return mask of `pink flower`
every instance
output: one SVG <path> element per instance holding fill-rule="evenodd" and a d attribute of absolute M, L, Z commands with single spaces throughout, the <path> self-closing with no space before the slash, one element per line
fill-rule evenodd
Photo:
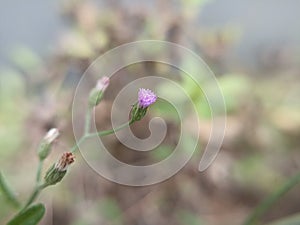
<path fill-rule="evenodd" d="M 156 94 L 152 91 L 148 89 L 140 88 L 138 94 L 138 104 L 140 108 L 146 108 L 152 104 L 156 102 L 157 98 Z"/>
<path fill-rule="evenodd" d="M 101 78 L 100 78 L 97 83 L 96 88 L 97 91 L 101 91 L 104 92 L 109 85 L 109 81 L 110 81 L 109 77 L 105 76 Z"/>

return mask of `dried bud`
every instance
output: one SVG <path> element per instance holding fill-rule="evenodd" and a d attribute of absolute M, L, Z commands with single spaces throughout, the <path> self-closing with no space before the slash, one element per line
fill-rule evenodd
<path fill-rule="evenodd" d="M 105 76 L 98 80 L 97 84 L 94 89 L 90 92 L 89 101 L 89 105 L 90 107 L 94 107 L 98 105 L 100 102 L 102 98 L 104 92 L 107 88 L 109 85 L 109 77 L 107 77 Z"/>
<path fill-rule="evenodd" d="M 40 160 L 44 160 L 49 154 L 52 146 L 52 143 L 58 138 L 59 134 L 59 133 L 58 129 L 54 128 L 53 128 L 48 131 L 48 132 L 44 137 L 40 144 L 38 151 L 38 153 Z"/>
<path fill-rule="evenodd" d="M 56 168 L 61 171 L 66 171 L 69 165 L 73 163 L 75 161 L 75 157 L 73 153 L 69 152 L 67 152 L 63 153 L 63 154 L 59 160 L 55 165 Z"/>
<path fill-rule="evenodd" d="M 57 162 L 50 167 L 46 173 L 45 178 L 45 184 L 48 185 L 53 185 L 61 181 L 65 175 L 67 171 L 68 166 L 74 162 L 75 156 L 70 152 L 65 152 Z"/>
<path fill-rule="evenodd" d="M 131 120 L 134 121 L 138 121 L 142 119 L 146 114 L 148 107 L 154 103 L 157 99 L 157 97 L 155 93 L 148 89 L 145 89 L 141 88 L 138 93 L 138 101 L 137 103 L 133 105 L 130 115 Z"/>

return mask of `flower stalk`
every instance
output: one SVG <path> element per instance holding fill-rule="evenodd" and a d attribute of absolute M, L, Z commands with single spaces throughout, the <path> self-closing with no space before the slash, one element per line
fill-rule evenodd
<path fill-rule="evenodd" d="M 157 100 L 157 96 L 150 90 L 141 88 L 138 93 L 138 101 L 134 104 L 130 113 L 130 117 L 129 121 L 123 124 L 115 129 L 106 130 L 94 133 L 90 133 L 91 113 L 94 107 L 98 105 L 102 99 L 103 95 L 109 84 L 109 77 L 104 77 L 99 79 L 95 87 L 90 93 L 88 101 L 88 108 L 85 119 L 84 133 L 82 137 L 76 142 L 69 152 L 63 153 L 56 163 L 52 164 L 45 174 L 43 182 L 41 182 L 41 175 L 43 167 L 43 162 L 51 152 L 52 146 L 59 136 L 59 131 L 55 128 L 50 129 L 44 137 L 41 142 L 38 149 L 37 153 L 39 160 L 36 177 L 36 185 L 31 195 L 17 215 L 26 210 L 36 199 L 43 189 L 49 186 L 54 185 L 62 181 L 66 174 L 69 166 L 75 161 L 75 157 L 74 152 L 78 149 L 80 144 L 88 138 L 99 136 L 104 136 L 109 135 L 115 133 L 124 128 L 131 125 L 136 121 L 140 120 L 146 115 L 148 107 L 153 104 Z"/>
<path fill-rule="evenodd" d="M 134 104 L 131 111 L 130 116 L 131 121 L 138 121 L 140 120 L 146 115 L 148 107 L 157 101 L 157 96 L 151 90 L 147 89 L 141 88 L 138 93 L 138 102 Z"/>

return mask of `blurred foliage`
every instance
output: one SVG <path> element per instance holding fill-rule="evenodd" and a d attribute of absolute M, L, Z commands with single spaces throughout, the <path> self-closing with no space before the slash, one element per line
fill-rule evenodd
<path fill-rule="evenodd" d="M 221 152 L 211 167 L 203 173 L 197 173 L 198 164 L 201 153 L 209 139 L 211 127 L 211 111 L 203 89 L 214 90 L 205 79 L 206 73 L 192 58 L 178 59 L 181 65 L 190 71 L 175 71 L 158 65 L 143 63 L 138 67 L 130 67 L 114 76 L 110 92 L 105 98 L 105 104 L 99 106 L 100 115 L 96 122 L 101 127 L 109 126 L 109 110 L 113 96 L 126 84 L 138 76 L 133 74 L 172 76 L 177 84 L 183 88 L 191 99 L 199 115 L 200 135 L 199 145 L 193 159 L 176 175 L 157 187 L 129 188 L 96 178 L 96 174 L 90 172 L 82 160 L 74 172 L 69 172 L 65 187 L 65 194 L 61 189 L 53 203 L 53 219 L 59 224 L 83 225 L 88 224 L 190 224 L 207 225 L 242 224 L 247 215 L 267 196 L 275 191 L 277 186 L 299 170 L 300 122 L 300 105 L 299 66 L 266 71 L 257 68 L 258 72 L 248 71 L 238 65 L 229 57 L 243 34 L 243 29 L 237 25 L 238 21 L 219 28 L 206 28 L 198 25 L 198 17 L 210 0 L 192 0 L 172 1 L 154 1 L 149 8 L 133 4 L 127 5 L 117 1 L 92 1 L 70 0 L 61 2 L 61 11 L 67 27 L 53 45 L 52 52 L 46 57 L 41 57 L 25 46 L 18 46 L 12 50 L 10 56 L 10 65 L 0 69 L 0 160 L 1 170 L 18 185 L 16 189 L 22 190 L 24 179 L 29 180 L 27 171 L 15 173 L 18 168 L 36 163 L 32 158 L 34 150 L 32 147 L 49 127 L 58 126 L 63 132 L 62 139 L 53 153 L 54 157 L 67 148 L 73 139 L 70 108 L 75 87 L 85 70 L 96 57 L 111 49 L 127 42 L 148 39 L 164 40 L 184 45 L 201 55 L 216 75 L 225 100 L 228 119 L 226 133 Z M 168 133 L 163 143 L 143 158 L 132 154 L 125 155 L 124 147 L 113 137 L 107 141 L 114 150 L 114 154 L 124 161 L 129 159 L 136 163 L 163 160 L 173 152 L 180 124 L 180 119 L 173 105 L 161 99 L 149 110 L 149 115 L 165 118 L 168 129 Z M 195 134 L 196 120 L 191 117 L 191 107 L 182 93 L 173 85 L 159 84 L 156 89 L 159 95 L 168 97 L 175 103 L 182 106 L 185 115 L 190 121 L 189 125 L 191 132 L 185 135 L 190 136 L 184 144 L 184 148 L 187 152 L 192 151 L 192 138 Z M 296 192 L 283 198 L 279 212 L 272 208 L 267 216 L 262 215 L 261 222 L 267 224 L 271 221 L 299 212 L 299 187 Z M 13 211 L 5 204 L 0 204 L 0 223 L 6 222 Z M 270 224 L 273 225 L 288 225 L 299 224 L 299 215 Z M 147 136 L 147 124 L 149 117 L 134 128 L 138 134 Z M 103 75 L 100 68 L 90 80 L 89 86 L 93 87 L 96 78 Z M 202 87 L 190 77 L 188 73 L 198 75 Z M 46 219 L 41 223 L 46 225 L 51 223 L 46 214 Z M 152 48 L 150 54 L 157 54 L 159 49 Z M 218 113 L 217 120 L 224 116 Z M 1 193 L 1 203 L 5 196 Z M 176 53 L 171 54 L 176 59 Z"/>
<path fill-rule="evenodd" d="M 20 145 L 23 139 L 24 134 L 23 129 L 24 120 L 27 115 L 26 111 L 25 94 L 24 84 L 22 80 L 22 75 L 13 70 L 7 69 L 0 72 L 0 125 L 1 123 L 0 132 L 0 161 L 4 164 L 4 158 L 8 156 L 13 155 Z"/>
<path fill-rule="evenodd" d="M 298 213 L 297 215 L 293 215 L 283 219 L 281 219 L 278 221 L 276 221 L 272 223 L 268 224 L 269 225 L 299 225 L 300 223 L 300 216 Z"/>
<path fill-rule="evenodd" d="M 179 211 L 178 216 L 178 220 L 179 220 L 181 224 L 186 225 L 184 224 L 195 225 L 203 225 L 204 223 L 200 220 L 198 215 L 196 214 L 194 214 L 188 211 Z"/>
<path fill-rule="evenodd" d="M 10 186 L 7 182 L 2 173 L 0 171 L 0 184 L 1 196 L 0 194 L 1 198 L 3 194 L 3 198 L 5 198 L 6 202 L 16 208 L 20 207 L 20 204 L 16 197 L 15 193 L 12 190 Z"/>
<path fill-rule="evenodd" d="M 100 210 L 105 219 L 114 225 L 118 225 L 122 224 L 121 210 L 118 204 L 115 200 L 111 198 L 106 198 L 108 199 L 102 199 L 101 203 L 100 204 Z"/>
<path fill-rule="evenodd" d="M 10 55 L 10 58 L 13 64 L 19 69 L 25 72 L 26 72 L 30 73 L 31 71 L 36 70 L 40 65 L 41 67 L 42 63 L 41 58 L 28 48 L 27 48 L 23 46 L 20 46 L 13 49 Z"/>

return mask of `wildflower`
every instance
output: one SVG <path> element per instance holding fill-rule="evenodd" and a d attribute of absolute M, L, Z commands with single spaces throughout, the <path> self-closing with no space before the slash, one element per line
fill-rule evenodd
<path fill-rule="evenodd" d="M 40 144 L 38 151 L 38 153 L 40 160 L 44 160 L 49 154 L 53 143 L 58 137 L 59 136 L 59 132 L 58 129 L 54 128 L 51 128 L 44 137 Z"/>
<path fill-rule="evenodd" d="M 138 101 L 137 103 L 133 105 L 131 112 L 131 121 L 138 121 L 142 119 L 146 114 L 147 110 L 149 106 L 156 102 L 157 98 L 156 94 L 152 91 L 148 89 L 140 88 L 140 89 L 138 93 Z"/>
<path fill-rule="evenodd" d="M 69 165 L 73 163 L 75 159 L 75 156 L 70 152 L 65 152 L 56 163 L 55 163 L 50 167 L 46 173 L 45 178 L 45 184 L 48 185 L 53 185 L 61 181 L 65 175 L 67 171 Z"/>
<path fill-rule="evenodd" d="M 103 77 L 97 81 L 97 83 L 94 89 L 90 92 L 89 101 L 89 105 L 90 107 L 94 107 L 98 105 L 100 102 L 102 98 L 104 92 L 107 88 L 109 85 L 109 77 L 103 76 L 105 77 Z"/>
<path fill-rule="evenodd" d="M 144 108 L 146 108 L 152 104 L 157 100 L 157 97 L 154 92 L 148 89 L 140 88 L 139 92 L 138 93 L 138 101 L 139 107 Z"/>

